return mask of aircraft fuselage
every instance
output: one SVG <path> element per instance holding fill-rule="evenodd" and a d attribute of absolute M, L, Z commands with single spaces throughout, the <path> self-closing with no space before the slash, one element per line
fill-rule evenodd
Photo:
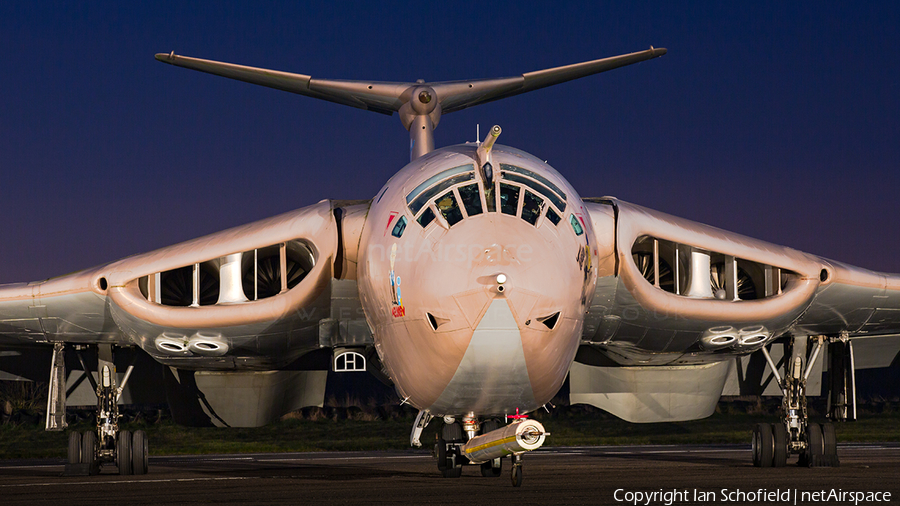
<path fill-rule="evenodd" d="M 493 150 L 491 181 L 478 166 L 475 143 L 442 148 L 412 162 L 390 179 L 373 201 L 360 244 L 359 293 L 380 357 L 401 394 L 410 404 L 437 414 L 477 413 L 484 415 L 532 411 L 549 401 L 563 383 L 578 346 L 586 308 L 594 291 L 597 257 L 590 221 L 575 190 L 548 164 L 521 151 L 499 146 Z"/>

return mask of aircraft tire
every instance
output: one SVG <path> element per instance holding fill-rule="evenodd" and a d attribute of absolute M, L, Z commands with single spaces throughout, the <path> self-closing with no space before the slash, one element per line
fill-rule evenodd
<path fill-rule="evenodd" d="M 148 446 L 148 438 L 145 432 L 139 429 L 132 434 L 132 446 L 131 450 L 132 466 L 132 470 L 135 475 L 140 475 L 147 474 L 148 470 L 148 460 L 149 455 Z"/>
<path fill-rule="evenodd" d="M 771 425 L 762 423 L 757 425 L 759 436 L 758 452 L 759 458 L 759 467 L 767 468 L 768 467 L 772 467 L 774 458 L 774 440 Z"/>
<path fill-rule="evenodd" d="M 81 464 L 82 440 L 82 436 L 80 432 L 74 431 L 69 434 L 68 445 L 68 464 Z"/>
<path fill-rule="evenodd" d="M 455 422 L 451 424 L 444 424 L 442 431 L 442 436 L 445 441 L 449 443 L 454 443 L 463 442 L 463 435 L 462 428 L 460 424 Z"/>
<path fill-rule="evenodd" d="M 133 460 L 132 455 L 132 435 L 130 431 L 119 431 L 116 442 L 116 462 L 120 475 L 128 475 L 133 474 L 133 469 L 132 464 Z"/>
<path fill-rule="evenodd" d="M 787 432 L 785 426 L 781 423 L 776 423 L 772 425 L 773 439 L 773 467 L 783 467 L 786 465 L 788 453 L 787 444 Z"/>
<path fill-rule="evenodd" d="M 441 471 L 443 478 L 460 478 L 462 471 L 462 467 L 461 463 L 452 458 L 448 449 L 448 444 L 463 442 L 463 434 L 461 425 L 455 422 L 450 424 L 445 424 L 442 428 L 442 435 L 444 451 L 444 467 Z M 460 458 L 457 454 L 455 458 Z"/>
<path fill-rule="evenodd" d="M 97 452 L 98 447 L 96 434 L 90 430 L 82 435 L 82 450 L 81 455 L 83 464 L 89 464 L 89 475 L 95 475 L 99 473 L 99 462 Z"/>
<path fill-rule="evenodd" d="M 810 423 L 807 428 L 807 445 L 805 464 L 807 466 L 816 466 L 819 459 L 816 457 L 821 457 L 824 453 L 825 450 L 823 432 L 820 424 L 816 423 Z"/>
<path fill-rule="evenodd" d="M 514 487 L 520 487 L 523 482 L 523 470 L 521 464 L 513 464 L 511 471 L 511 482 Z"/>
<path fill-rule="evenodd" d="M 822 424 L 822 428 L 824 447 L 824 455 L 831 456 L 837 455 L 837 451 L 836 444 L 837 444 L 835 431 L 833 423 Z"/>
<path fill-rule="evenodd" d="M 438 469 L 442 471 L 447 468 L 447 461 L 446 442 L 443 438 L 439 438 L 435 445 L 435 454 L 437 459 L 437 463 Z"/>
<path fill-rule="evenodd" d="M 751 439 L 751 449 L 753 465 L 755 467 L 761 467 L 760 451 L 761 447 L 760 438 L 759 427 L 759 423 L 753 427 Z"/>

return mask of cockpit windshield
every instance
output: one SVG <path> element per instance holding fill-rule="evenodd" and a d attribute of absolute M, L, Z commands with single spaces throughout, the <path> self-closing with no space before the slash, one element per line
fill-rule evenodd
<path fill-rule="evenodd" d="M 498 211 L 503 214 L 519 217 L 533 226 L 539 226 L 543 216 L 553 227 L 559 224 L 567 206 L 565 193 L 547 178 L 533 171 L 510 164 L 500 164 L 500 178 L 495 178 L 494 183 L 485 187 L 484 180 L 476 179 L 474 164 L 467 164 L 444 170 L 421 183 L 405 197 L 410 211 L 421 227 L 426 228 L 440 216 L 449 228 L 468 218 Z"/>

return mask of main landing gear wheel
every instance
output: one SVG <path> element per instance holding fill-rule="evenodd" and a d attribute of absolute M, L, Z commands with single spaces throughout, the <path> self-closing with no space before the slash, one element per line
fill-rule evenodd
<path fill-rule="evenodd" d="M 454 443 L 463 443 L 463 437 L 462 428 L 459 423 L 454 422 L 450 424 L 445 424 L 442 428 L 442 437 L 438 441 L 438 466 L 444 478 L 460 478 L 462 471 L 462 464 L 459 460 L 458 450 L 459 446 Z"/>
<path fill-rule="evenodd" d="M 95 475 L 99 473 L 99 467 L 98 444 L 96 434 L 93 432 L 85 432 L 82 437 L 82 442 L 81 463 L 89 464 L 89 475 Z"/>
<path fill-rule="evenodd" d="M 833 423 L 826 423 L 822 424 L 822 428 L 824 444 L 824 454 L 837 456 L 836 440 L 836 436 Z"/>
<path fill-rule="evenodd" d="M 81 464 L 82 438 L 80 433 L 76 431 L 74 431 L 69 434 L 68 445 L 68 464 Z"/>
<path fill-rule="evenodd" d="M 120 475 L 129 475 L 133 473 L 132 468 L 132 434 L 128 431 L 119 431 L 116 443 L 116 462 Z"/>
<path fill-rule="evenodd" d="M 801 455 L 798 465 L 802 466 L 817 467 L 835 467 L 839 466 L 839 462 L 836 445 L 836 437 L 833 424 L 829 423 L 822 424 L 810 423 L 807 428 L 808 445 L 805 453 Z"/>
<path fill-rule="evenodd" d="M 773 467 L 783 467 L 786 465 L 788 454 L 787 437 L 787 430 L 783 424 L 779 423 L 772 424 L 773 440 L 774 445 L 773 450 Z"/>
<path fill-rule="evenodd" d="M 131 455 L 132 461 L 132 470 L 135 475 L 142 475 L 148 473 L 148 459 L 149 455 L 148 448 L 148 438 L 145 432 L 141 430 L 133 432 L 132 439 Z"/>
<path fill-rule="evenodd" d="M 807 428 L 808 446 L 806 450 L 806 465 L 813 466 L 817 465 L 818 461 L 824 454 L 824 439 L 820 425 L 816 423 L 810 423 Z"/>
<path fill-rule="evenodd" d="M 771 424 L 760 423 L 754 427 L 752 443 L 753 459 L 754 466 L 759 467 L 770 467 L 773 465 L 774 449 L 774 438 Z"/>

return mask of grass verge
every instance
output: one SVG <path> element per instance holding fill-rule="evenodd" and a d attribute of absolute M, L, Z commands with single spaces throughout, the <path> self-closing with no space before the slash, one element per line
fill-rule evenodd
<path fill-rule="evenodd" d="M 162 412 L 155 418 L 142 413 L 128 415 L 122 425 L 123 430 L 143 430 L 148 433 L 152 455 L 318 451 L 402 450 L 409 447 L 409 435 L 415 416 L 415 410 L 393 406 L 389 409 L 363 409 L 356 407 L 305 408 L 264 427 L 248 428 L 183 427 L 176 424 Z M 727 400 L 720 403 L 716 413 L 703 420 L 673 423 L 631 424 L 589 405 L 559 406 L 549 413 L 542 411 L 533 414 L 534 418 L 540 420 L 551 434 L 546 444 L 552 446 L 655 444 L 749 443 L 751 429 L 754 423 L 776 421 L 777 405 L 745 400 Z M 45 432 L 39 414 L 0 425 L 0 459 L 25 458 L 65 458 L 68 432 Z M 895 403 L 884 403 L 877 409 L 863 410 L 858 421 L 835 424 L 839 442 L 900 441 L 900 412 Z M 69 429 L 84 431 L 95 427 L 89 418 L 74 416 Z M 435 419 L 422 436 L 424 446 L 429 448 L 441 423 Z M 821 422 L 826 420 L 814 410 L 812 420 Z"/>

